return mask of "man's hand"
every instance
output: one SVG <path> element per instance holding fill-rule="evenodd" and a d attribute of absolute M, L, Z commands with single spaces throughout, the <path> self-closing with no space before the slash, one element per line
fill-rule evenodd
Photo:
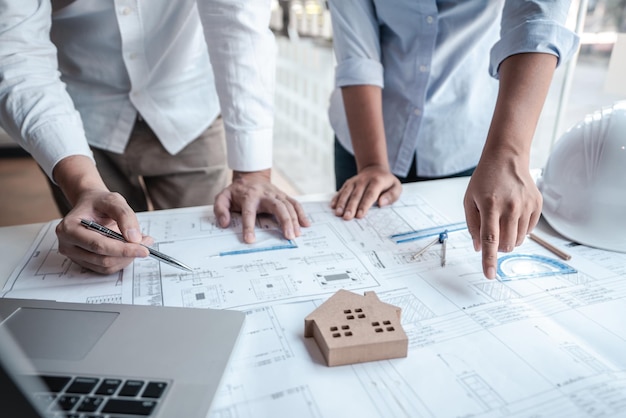
<path fill-rule="evenodd" d="M 490 280 L 496 277 L 497 251 L 509 252 L 522 243 L 525 237 L 537 223 L 541 212 L 542 198 L 530 175 L 529 169 L 530 149 L 536 125 L 558 60 L 553 55 L 540 53 L 523 53 L 510 56 L 502 62 L 499 69 L 500 83 L 497 101 L 487 139 L 479 162 L 470 181 L 464 200 L 464 207 L 468 226 L 476 251 L 482 250 L 482 265 L 485 276 Z"/>
<path fill-rule="evenodd" d="M 496 276 L 498 251 L 509 252 L 523 243 L 525 237 L 536 225 L 541 214 L 542 198 L 530 175 L 527 167 L 519 167 L 507 158 L 499 158 L 495 156 L 484 155 L 473 174 L 464 197 L 464 206 L 469 233 L 473 239 L 474 250 L 482 252 L 482 266 L 485 277 L 493 280 Z"/>
<path fill-rule="evenodd" d="M 399 197 L 402 191 L 402 187 L 400 181 L 387 168 L 378 166 L 371 166 L 363 169 L 355 176 L 347 180 L 331 201 L 331 206 L 334 210 L 336 215 L 341 217 L 345 220 L 349 220 L 355 218 L 363 218 L 371 206 L 376 203 L 381 207 L 388 205 L 396 201 Z"/>
<path fill-rule="evenodd" d="M 53 172 L 55 179 L 68 198 L 73 208 L 57 227 L 56 231 L 59 241 L 59 252 L 81 266 L 102 274 L 109 274 L 119 271 L 132 262 L 135 257 L 145 257 L 149 255 L 149 251 L 138 243 L 151 244 L 153 239 L 141 235 L 139 223 L 134 213 L 121 195 L 108 191 L 91 160 L 83 156 L 72 156 L 64 159 L 56 165 Z M 118 231 L 124 236 L 128 243 L 106 237 L 81 225 L 81 219 L 91 220 Z"/>
<path fill-rule="evenodd" d="M 240 212 L 242 216 L 243 235 L 245 243 L 253 243 L 255 239 L 254 231 L 257 213 L 267 213 L 275 216 L 280 225 L 285 238 L 292 239 L 301 235 L 300 226 L 307 227 L 310 223 L 300 203 L 283 192 L 271 183 L 271 169 L 255 172 L 234 172 L 232 183 L 215 197 L 214 212 L 220 226 L 224 228 L 230 224 L 231 218 L 230 211 Z"/>
<path fill-rule="evenodd" d="M 331 205 L 337 216 L 341 216 L 345 220 L 364 217 L 371 206 L 376 202 L 382 207 L 395 202 L 403 191 L 400 182 L 391 172 L 388 161 L 382 109 L 382 90 L 379 86 L 369 85 L 352 85 L 342 87 L 342 95 L 357 167 L 358 174 L 346 181 L 331 201 Z"/>
<path fill-rule="evenodd" d="M 149 237 L 142 237 L 136 216 L 123 197 L 117 193 L 96 191 L 83 194 L 70 212 L 57 226 L 56 231 L 59 241 L 59 252 L 84 267 L 99 273 L 106 274 L 114 273 L 122 269 L 131 263 L 135 257 L 145 257 L 149 255 L 148 249 L 138 244 L 151 245 L 153 240 Z M 111 229 L 118 230 L 126 239 L 128 243 L 106 237 L 81 225 L 81 219 L 92 220 Z"/>

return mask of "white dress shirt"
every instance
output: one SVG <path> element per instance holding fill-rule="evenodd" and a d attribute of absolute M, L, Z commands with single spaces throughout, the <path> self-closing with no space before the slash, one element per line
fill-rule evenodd
<path fill-rule="evenodd" d="M 197 137 L 221 112 L 225 124 L 229 167 L 239 171 L 255 171 L 271 167 L 272 153 L 274 72 L 276 51 L 273 35 L 269 29 L 270 4 L 268 0 L 243 1 L 219 0 L 52 0 L 32 0 L 0 0 L 0 123 L 6 131 L 31 153 L 49 176 L 59 160 L 72 155 L 91 155 L 88 145 L 118 153 L 123 153 L 138 112 L 146 120 L 168 152 L 174 155 Z"/>
<path fill-rule="evenodd" d="M 504 0 L 330 0 L 336 58 L 336 89 L 332 92 L 329 114 L 331 124 L 341 144 L 353 153 L 340 87 L 352 85 L 374 85 L 382 88 L 383 115 L 390 168 L 395 175 L 406 177 L 415 156 L 417 163 L 417 176 L 437 177 L 455 174 L 475 167 L 480 157 L 492 116 L 498 88 L 497 76 L 500 63 L 509 56 L 520 53 L 535 52 L 556 55 L 561 62 L 569 58 L 577 47 L 577 36 L 563 26 L 569 7 L 569 0 Z"/>

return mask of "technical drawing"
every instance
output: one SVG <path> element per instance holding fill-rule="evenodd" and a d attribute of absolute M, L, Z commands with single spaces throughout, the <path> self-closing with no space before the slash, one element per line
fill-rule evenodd
<path fill-rule="evenodd" d="M 381 238 L 388 238 L 399 231 L 410 230 L 410 226 L 403 217 L 399 216 L 393 208 L 386 208 L 386 209 L 375 211 L 368 213 L 368 224 L 375 225 L 378 233 Z"/>
<path fill-rule="evenodd" d="M 260 368 L 285 362 L 294 357 L 294 353 L 289 344 L 289 339 L 285 336 L 283 327 L 272 307 L 262 307 L 253 309 L 246 311 L 246 320 L 241 338 L 247 341 L 246 345 L 252 349 L 243 353 L 235 359 L 231 360 L 232 367 L 234 371 L 252 368 Z M 258 348 L 255 352 L 254 348 Z"/>
<path fill-rule="evenodd" d="M 217 408 L 209 414 L 209 418 L 256 418 L 259 416 L 254 412 L 260 410 L 267 411 L 269 416 L 279 416 L 286 411 L 298 411 L 298 418 L 323 418 L 307 385 L 287 388 L 279 392 L 272 393 L 265 396 L 249 399 L 229 405 L 225 407 Z M 228 392 L 238 392 L 237 388 L 227 387 Z M 229 397 L 234 396 L 229 393 Z M 267 407 L 271 404 L 271 408 Z"/>
<path fill-rule="evenodd" d="M 215 285 L 211 286 L 201 286 L 189 288 L 181 290 L 182 304 L 183 307 L 198 308 L 220 308 L 222 300 L 220 296 L 219 287 L 220 286 Z"/>
<path fill-rule="evenodd" d="M 205 282 L 203 280 L 220 280 L 223 276 L 215 270 L 205 269 L 193 270 L 194 273 L 177 270 L 179 271 L 173 271 L 172 273 L 162 274 L 162 277 L 167 278 L 174 281 L 178 283 L 190 282 L 194 285 L 199 285 Z"/>
<path fill-rule="evenodd" d="M 252 279 L 250 283 L 258 300 L 267 301 L 287 297 L 294 293 L 289 284 L 289 279 L 282 276 L 276 276 L 274 277 L 260 278 Z"/>
<path fill-rule="evenodd" d="M 338 285 L 342 286 L 350 282 L 355 282 L 359 280 L 359 276 L 354 272 L 350 270 L 334 270 L 330 271 L 316 273 L 315 276 L 321 286 L 334 285 Z"/>
<path fill-rule="evenodd" d="M 626 256 L 578 246 L 570 248 L 574 273 L 559 273 L 519 280 L 486 280 L 482 273 L 481 254 L 474 252 L 470 234 L 457 231 L 448 244 L 448 265 L 439 267 L 439 252 L 433 250 L 432 261 L 406 262 L 421 247 L 421 241 L 398 245 L 389 239 L 390 234 L 449 223 L 459 219 L 445 219 L 413 195 L 387 208 L 371 208 L 367 219 L 347 222 L 335 216 L 325 202 L 302 206 L 314 221 L 295 241 L 298 248 L 221 257 L 218 252 L 246 247 L 240 240 L 241 226 L 237 217 L 233 228 L 218 228 L 207 208 L 189 208 L 168 217 L 157 212 L 140 214 L 141 222 L 158 242 L 159 249 L 195 267 L 193 273 L 184 273 L 149 258 L 136 260 L 119 274 L 104 277 L 84 270 L 58 254 L 54 223 L 46 224 L 3 290 L 7 297 L 49 298 L 64 301 L 112 302 L 241 310 L 247 313 L 246 323 L 211 416 L 220 418 L 268 416 L 359 416 L 406 416 L 424 418 L 469 416 L 488 418 L 540 416 L 623 416 L 626 412 L 626 373 L 622 353 L 626 352 L 626 332 L 622 313 L 626 297 Z M 303 338 L 303 319 L 338 289 L 376 292 L 381 301 L 403 309 L 401 323 L 408 340 L 408 357 L 362 363 L 341 367 L 327 367 L 313 340 Z M 259 222 L 259 236 L 275 227 L 268 218 Z M 531 253 L 538 248 L 532 243 L 523 243 L 516 251 Z M 396 217 L 389 224 L 386 216 Z"/>
<path fill-rule="evenodd" d="M 174 217 L 161 215 L 153 212 L 147 215 L 143 213 L 137 214 L 143 234 L 152 236 L 155 240 L 155 245 L 160 242 L 174 240 L 182 238 L 186 239 L 194 237 L 210 235 L 217 233 L 224 233 L 224 229 L 218 226 L 213 215 L 214 214 L 206 215 L 200 214 L 192 219 L 181 217 Z M 230 228 L 236 228 L 240 224 L 238 215 L 234 215 L 231 219 L 231 224 Z"/>
<path fill-rule="evenodd" d="M 501 282 L 496 280 L 487 281 L 483 280 L 472 283 L 473 287 L 492 301 L 498 301 L 514 299 L 519 297 L 520 295 L 512 289 Z"/>
<path fill-rule="evenodd" d="M 607 372 L 610 372 L 610 368 L 596 357 L 592 355 L 587 351 L 577 344 L 569 343 L 565 343 L 562 345 L 562 349 L 574 358 L 582 362 L 587 365 L 591 369 L 599 374 Z"/>
<path fill-rule="evenodd" d="M 50 275 L 48 274 L 61 275 L 66 274 L 73 263 L 66 257 L 59 253 L 57 249 L 53 249 L 46 254 L 41 265 L 39 267 L 36 272 L 36 275 L 41 276 Z"/>
<path fill-rule="evenodd" d="M 238 272 L 242 272 L 262 275 L 268 275 L 276 272 L 285 269 L 284 265 L 277 261 L 270 261 L 257 260 L 245 264 L 235 265 L 230 268 Z"/>
<path fill-rule="evenodd" d="M 567 274 L 561 275 L 563 279 L 572 284 L 573 285 L 584 285 L 589 283 L 593 281 L 595 281 L 595 279 L 588 275 L 582 272 L 578 272 L 571 274 Z"/>
<path fill-rule="evenodd" d="M 366 272 L 361 272 L 356 269 L 329 268 L 325 271 L 314 273 L 314 281 L 320 286 L 318 288 L 330 290 L 344 288 L 351 288 L 359 286 L 367 282 L 371 283 L 372 277 L 370 273 Z"/>
<path fill-rule="evenodd" d="M 411 293 L 407 292 L 406 294 L 397 296 L 387 297 L 381 294 L 381 299 L 387 303 L 400 307 L 402 310 L 402 324 L 408 324 L 432 318 L 435 316 L 434 312 L 430 309 L 415 296 Z"/>
<path fill-rule="evenodd" d="M 87 297 L 86 302 L 84 303 L 93 304 L 100 304 L 104 303 L 117 304 L 122 304 L 122 294 L 109 294 L 111 295 L 93 296 Z"/>
<path fill-rule="evenodd" d="M 336 263 L 342 261 L 344 261 L 348 259 L 344 254 L 331 252 L 332 253 L 320 254 L 316 255 L 306 256 L 302 258 L 303 262 L 310 265 L 320 265 Z"/>
<path fill-rule="evenodd" d="M 456 377 L 459 382 L 467 391 L 473 399 L 480 404 L 481 404 L 485 412 L 499 409 L 505 406 L 506 403 L 494 388 L 487 383 L 480 375 L 473 371 L 462 373 Z"/>
<path fill-rule="evenodd" d="M 368 394 L 376 409 L 376 416 L 387 417 L 395 417 L 436 418 L 426 406 L 420 396 L 406 378 L 398 372 L 391 362 L 386 361 L 359 364 L 352 366 L 355 374 L 361 385 Z"/>

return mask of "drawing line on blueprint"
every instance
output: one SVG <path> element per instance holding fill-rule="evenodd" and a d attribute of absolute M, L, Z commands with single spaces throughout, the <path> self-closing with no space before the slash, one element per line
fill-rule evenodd
<path fill-rule="evenodd" d="M 291 387 L 280 391 L 249 399 L 238 400 L 227 406 L 217 408 L 209 414 L 209 418 L 229 418 L 233 417 L 242 418 L 258 418 L 254 411 L 273 411 L 272 416 L 278 416 L 285 411 L 298 411 L 298 418 L 322 418 L 320 411 L 307 385 L 300 385 L 302 386 Z M 242 390 L 236 387 L 227 387 L 228 395 L 231 398 L 238 398 L 243 397 L 236 393 Z M 271 405 L 271 408 L 266 406 L 261 406 L 262 404 Z"/>
<path fill-rule="evenodd" d="M 483 406 L 485 412 L 486 412 L 504 407 L 506 403 L 498 393 L 495 388 L 488 384 L 479 374 L 474 371 L 460 374 L 457 378 L 461 386 L 474 396 L 471 397 Z"/>
<path fill-rule="evenodd" d="M 251 352 L 246 352 L 231 361 L 233 370 L 243 370 L 252 367 L 254 368 L 267 366 L 279 362 L 283 362 L 294 357 L 294 353 L 284 332 L 284 329 L 273 308 L 274 307 L 262 307 L 243 311 L 246 315 L 246 321 L 240 338 L 243 340 Z M 262 348 L 262 352 L 253 351 Z"/>
<path fill-rule="evenodd" d="M 217 285 L 212 285 L 208 286 L 199 286 L 181 289 L 182 306 L 192 308 L 211 308 L 215 309 L 220 307 L 222 299 L 220 297 L 220 287 Z"/>
<path fill-rule="evenodd" d="M 90 296 L 86 298 L 86 303 L 91 304 L 99 304 L 103 303 L 118 304 L 122 303 L 122 294 L 112 294 L 110 295 Z"/>
<path fill-rule="evenodd" d="M 399 416 L 419 418 L 435 418 L 435 416 L 428 408 L 409 382 L 396 370 L 392 362 L 386 360 L 382 361 L 358 364 L 352 366 L 356 376 L 362 386 L 377 409 L 379 416 Z"/>

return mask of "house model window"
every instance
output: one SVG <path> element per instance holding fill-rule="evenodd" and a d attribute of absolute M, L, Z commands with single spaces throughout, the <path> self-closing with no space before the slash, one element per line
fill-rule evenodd
<path fill-rule="evenodd" d="M 342 365 L 394 358 L 406 357 L 408 349 L 408 339 L 401 325 L 400 319 L 401 313 L 401 308 L 380 301 L 373 291 L 365 292 L 364 296 L 344 290 L 340 290 L 305 318 L 304 337 L 313 337 L 320 349 L 328 366 Z"/>

